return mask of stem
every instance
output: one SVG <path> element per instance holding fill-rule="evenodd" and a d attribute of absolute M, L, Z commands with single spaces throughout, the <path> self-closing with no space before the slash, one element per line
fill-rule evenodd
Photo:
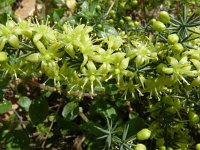
<path fill-rule="evenodd" d="M 144 0 L 141 0 L 142 9 L 143 13 L 143 17 L 146 18 L 146 15 L 145 4 Z"/>
<path fill-rule="evenodd" d="M 83 112 L 83 111 L 82 107 L 79 107 L 79 114 L 82 119 L 86 122 L 89 122 L 89 120 Z"/>
<path fill-rule="evenodd" d="M 57 109 L 55 115 L 55 116 L 51 122 L 50 127 L 49 125 L 49 130 L 46 135 L 44 139 L 45 139 L 42 144 L 41 148 L 46 148 L 44 147 L 46 143 L 46 141 L 47 139 L 53 126 L 55 119 L 58 114 L 59 110 L 60 109 L 62 105 L 60 103 L 60 105 Z"/>
<path fill-rule="evenodd" d="M 114 0 L 111 4 L 107 12 L 104 16 L 105 19 L 107 17 L 109 13 L 112 9 L 116 1 L 117 0 Z"/>
<path fill-rule="evenodd" d="M 33 48 L 32 46 L 22 42 L 20 42 L 20 45 L 24 46 L 30 49 L 34 50 L 34 46 Z"/>
<path fill-rule="evenodd" d="M 30 138 L 32 137 L 30 136 L 28 131 L 27 131 L 26 127 L 22 118 L 15 109 L 12 109 L 12 110 L 15 114 L 19 120 L 20 124 L 22 128 L 27 134 L 29 137 Z"/>
<path fill-rule="evenodd" d="M 22 80 L 33 86 L 37 87 L 41 89 L 46 90 L 53 92 L 58 92 L 58 90 L 54 87 L 53 87 L 39 83 L 35 81 L 28 79 L 22 78 Z M 99 94 L 95 93 L 91 94 L 92 93 L 83 93 L 79 91 L 73 91 L 61 90 L 60 92 L 64 94 L 78 95 L 76 96 L 81 95 L 85 97 L 96 97 L 100 95 L 104 95 L 103 94 Z"/>
<path fill-rule="evenodd" d="M 26 132 L 26 127 L 22 119 L 22 118 L 15 109 L 12 109 L 12 110 L 16 115 L 19 120 L 21 126 Z"/>

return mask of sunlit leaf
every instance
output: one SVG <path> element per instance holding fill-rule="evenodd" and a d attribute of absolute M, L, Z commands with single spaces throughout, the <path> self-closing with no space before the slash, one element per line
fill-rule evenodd
<path fill-rule="evenodd" d="M 27 111 L 28 111 L 31 104 L 31 100 L 27 97 L 23 96 L 24 97 L 20 97 L 18 103 L 21 107 L 22 107 Z"/>
<path fill-rule="evenodd" d="M 74 120 L 72 119 L 76 118 L 77 114 L 78 116 L 78 110 L 77 112 L 78 106 L 79 105 L 75 102 L 69 102 L 69 103 L 65 105 L 62 112 L 62 116 L 71 120 Z"/>

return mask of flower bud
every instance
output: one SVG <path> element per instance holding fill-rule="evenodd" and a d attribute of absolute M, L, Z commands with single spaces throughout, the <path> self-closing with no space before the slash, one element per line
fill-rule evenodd
<path fill-rule="evenodd" d="M 184 48 L 182 44 L 180 43 L 175 43 L 172 48 L 173 53 L 178 54 L 176 53 L 180 53 L 185 50 L 184 49 Z"/>
<path fill-rule="evenodd" d="M 40 53 L 35 53 L 28 55 L 25 59 L 28 61 L 35 63 L 40 61 L 39 60 Z"/>
<path fill-rule="evenodd" d="M 171 34 L 169 35 L 168 36 L 168 42 L 169 44 L 173 44 L 178 43 L 179 39 L 178 35 L 176 34 Z"/>
<path fill-rule="evenodd" d="M 189 115 L 188 115 L 190 123 L 193 124 L 195 124 L 199 122 L 199 116 L 194 112 L 189 112 Z"/>
<path fill-rule="evenodd" d="M 200 143 L 199 143 L 197 144 L 196 145 L 196 150 L 200 150 Z"/>
<path fill-rule="evenodd" d="M 166 24 L 170 22 L 170 18 L 169 13 L 165 11 L 161 11 L 159 14 L 159 15 L 158 19 L 162 22 Z"/>
<path fill-rule="evenodd" d="M 17 36 L 12 34 L 13 35 L 10 35 L 8 39 L 8 43 L 13 47 L 15 48 L 19 48 L 19 40 Z"/>
<path fill-rule="evenodd" d="M 2 62 L 6 62 L 8 60 L 7 53 L 5 52 L 0 52 L 0 64 Z"/>
<path fill-rule="evenodd" d="M 96 71 L 96 67 L 94 63 L 92 62 L 94 61 L 88 61 L 87 66 L 88 70 L 92 73 L 94 73 Z"/>
<path fill-rule="evenodd" d="M 134 148 L 134 150 L 146 150 L 146 146 L 143 144 L 137 144 Z"/>
<path fill-rule="evenodd" d="M 153 25 L 153 29 L 159 32 L 162 32 L 166 30 L 166 28 L 165 24 L 159 21 L 154 21 L 152 27 Z"/>
<path fill-rule="evenodd" d="M 151 131 L 149 129 L 145 128 L 143 129 L 136 134 L 138 135 L 136 135 L 138 140 L 145 140 L 149 139 L 151 135 Z"/>

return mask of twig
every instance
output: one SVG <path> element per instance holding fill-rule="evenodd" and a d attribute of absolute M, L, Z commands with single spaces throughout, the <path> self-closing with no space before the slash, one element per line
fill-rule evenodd
<path fill-rule="evenodd" d="M 15 109 L 12 109 L 12 110 L 16 115 L 19 120 L 21 126 L 25 131 L 26 129 L 26 127 L 22 119 L 22 118 Z"/>
<path fill-rule="evenodd" d="M 89 120 L 85 115 L 83 112 L 83 111 L 82 107 L 79 107 L 79 115 L 86 123 L 90 121 Z"/>
<path fill-rule="evenodd" d="M 143 16 L 146 17 L 146 12 L 145 7 L 144 0 L 141 1 L 142 5 Z"/>
<path fill-rule="evenodd" d="M 46 148 L 44 147 L 46 143 L 46 141 L 47 139 L 53 126 L 55 119 L 58 114 L 59 110 L 60 109 L 62 105 L 60 105 L 57 109 L 55 115 L 55 116 L 51 122 L 50 127 L 49 125 L 49 130 L 46 135 L 44 139 L 45 139 L 42 144 L 41 148 Z"/>
<path fill-rule="evenodd" d="M 23 78 L 22 80 L 23 80 L 29 84 L 31 84 L 33 86 L 37 87 L 41 89 L 47 90 L 53 92 L 57 92 L 55 91 L 59 92 L 58 91 L 55 87 L 53 87 L 39 83 L 35 81 L 28 79 Z M 93 93 L 95 94 L 87 93 L 83 93 L 79 91 L 73 91 L 61 90 L 60 92 L 64 94 L 78 95 L 82 95 L 84 97 L 96 97 L 100 95 L 101 94 Z"/>
<path fill-rule="evenodd" d="M 107 17 L 109 13 L 112 9 L 116 1 L 117 0 L 114 0 L 111 4 L 107 12 L 104 16 L 105 19 Z"/>
<path fill-rule="evenodd" d="M 30 136 L 28 131 L 27 131 L 26 127 L 22 118 L 15 109 L 12 109 L 12 110 L 16 115 L 19 120 L 20 124 L 22 128 L 27 134 L 30 139 L 32 137 Z"/>

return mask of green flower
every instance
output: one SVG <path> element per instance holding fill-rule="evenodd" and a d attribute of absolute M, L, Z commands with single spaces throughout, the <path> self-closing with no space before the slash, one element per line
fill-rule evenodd
<path fill-rule="evenodd" d="M 167 57 L 167 60 L 169 64 L 169 67 L 167 67 L 163 66 L 162 71 L 166 74 L 172 74 L 175 78 L 179 79 L 179 78 L 183 80 L 185 83 L 189 85 L 189 84 L 185 78 L 183 77 L 186 76 L 196 76 L 196 72 L 195 70 L 191 70 L 192 65 L 190 63 L 188 60 L 187 56 L 183 56 L 180 60 L 175 59 L 177 58 L 171 57 Z"/>
<path fill-rule="evenodd" d="M 134 60 L 137 65 L 138 66 L 145 65 L 143 64 L 148 64 L 151 60 L 155 61 L 158 60 L 156 51 L 155 51 L 153 46 L 149 44 L 145 44 L 143 43 L 137 42 L 137 46 L 136 44 L 137 47 L 133 49 L 128 51 L 127 53 L 127 57 L 130 57 L 130 59 L 134 59 Z"/>

